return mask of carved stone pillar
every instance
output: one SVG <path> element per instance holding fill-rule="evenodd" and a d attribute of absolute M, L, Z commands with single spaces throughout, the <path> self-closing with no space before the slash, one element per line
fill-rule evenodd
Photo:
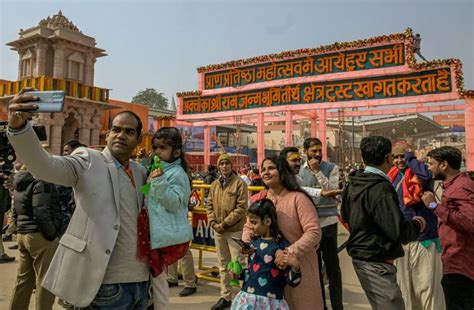
<path fill-rule="evenodd" d="M 94 111 L 94 115 L 91 119 L 92 125 L 90 141 L 90 145 L 99 145 L 100 141 L 100 135 L 102 126 L 101 121 L 102 116 L 104 112 L 103 110 L 99 109 L 95 110 Z"/>
<path fill-rule="evenodd" d="M 54 49 L 54 62 L 53 77 L 57 78 L 64 79 L 65 75 L 64 74 L 64 46 L 61 44 L 57 43 L 53 45 Z"/>
<path fill-rule="evenodd" d="M 85 64 L 81 63 L 79 65 L 79 82 L 80 80 L 83 84 L 84 82 L 84 65 Z"/>
<path fill-rule="evenodd" d="M 82 108 L 78 108 L 79 115 L 81 120 L 80 122 L 79 133 L 79 141 L 84 144 L 89 145 L 90 143 L 90 137 L 91 121 L 92 115 L 94 111 L 92 108 L 80 107 Z"/>
<path fill-rule="evenodd" d="M 57 155 L 61 154 L 62 148 L 62 131 L 65 121 L 65 119 L 63 113 L 51 113 L 51 122 L 50 131 L 49 144 L 52 152 Z"/>
<path fill-rule="evenodd" d="M 80 128 L 79 133 L 79 141 L 84 144 L 86 145 L 90 145 L 91 137 L 91 129 L 87 127 L 88 128 Z"/>
<path fill-rule="evenodd" d="M 22 72 L 23 60 L 24 50 L 19 50 L 18 52 L 19 56 L 18 71 L 18 80 L 21 80 L 22 76 Z"/>
<path fill-rule="evenodd" d="M 48 46 L 44 43 L 38 43 L 36 49 L 36 60 L 35 77 L 40 77 L 38 76 L 46 75 L 46 55 Z"/>
<path fill-rule="evenodd" d="M 94 82 L 94 67 L 95 59 L 93 54 L 92 53 L 88 53 L 86 56 L 85 61 L 85 76 L 84 83 L 87 85 L 93 86 Z"/>
<path fill-rule="evenodd" d="M 50 145 L 51 151 L 55 154 L 61 154 L 61 150 L 62 146 L 61 144 L 62 126 L 57 125 L 53 125 L 52 124 L 51 129 Z"/>
<path fill-rule="evenodd" d="M 91 130 L 90 145 L 99 145 L 100 141 L 100 128 L 94 128 Z"/>

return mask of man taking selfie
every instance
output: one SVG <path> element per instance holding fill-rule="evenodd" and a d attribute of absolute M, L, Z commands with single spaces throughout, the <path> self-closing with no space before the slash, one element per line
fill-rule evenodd
<path fill-rule="evenodd" d="M 140 118 L 132 111 L 123 111 L 113 117 L 111 127 L 106 136 L 107 146 L 102 152 L 83 147 L 78 148 L 69 156 L 53 156 L 43 149 L 27 118 L 28 112 L 37 110 L 36 97 L 28 93 L 29 89 L 24 89 L 9 103 L 9 126 L 7 134 L 14 149 L 25 165 L 37 179 L 74 188 L 76 208 L 66 231 L 59 241 L 59 245 L 43 281 L 42 286 L 60 298 L 67 301 L 77 307 L 89 309 L 146 309 L 149 277 L 149 270 L 147 265 L 136 258 L 137 240 L 137 219 L 139 211 L 143 204 L 143 195 L 139 190 L 146 180 L 146 170 L 139 164 L 130 160 L 131 154 L 141 140 L 142 126 Z"/>

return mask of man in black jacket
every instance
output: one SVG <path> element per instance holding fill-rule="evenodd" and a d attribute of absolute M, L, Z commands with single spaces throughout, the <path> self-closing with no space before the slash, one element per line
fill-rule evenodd
<path fill-rule="evenodd" d="M 404 255 L 402 244 L 406 244 L 417 239 L 419 233 L 424 230 L 426 223 L 424 218 L 415 216 L 412 221 L 406 221 L 400 210 L 397 194 L 390 180 L 386 174 L 392 166 L 391 142 L 386 138 L 379 136 L 370 136 L 362 139 L 360 149 L 366 167 L 365 171 L 355 171 L 349 176 L 350 182 L 343 195 L 343 201 L 341 211 L 343 219 L 350 227 L 350 235 L 346 250 L 352 258 L 356 273 L 373 309 L 390 309 L 399 310 L 405 308 L 401 292 L 396 280 L 396 268 L 393 264 L 393 260 Z"/>
<path fill-rule="evenodd" d="M 28 309 L 29 304 L 33 289 L 36 285 L 35 299 L 37 309 L 52 309 L 55 296 L 40 285 L 46 273 L 58 244 L 57 238 L 60 232 L 63 219 L 57 190 L 55 185 L 34 179 L 29 171 L 21 171 L 15 176 L 14 183 L 15 188 L 14 195 L 14 205 L 16 213 L 15 221 L 17 225 L 18 235 L 17 239 L 19 248 L 19 262 L 17 278 L 10 303 L 10 309 Z"/>
<path fill-rule="evenodd" d="M 4 185 L 4 182 L 8 179 L 8 175 L 4 174 L 5 173 L 0 173 L 0 223 L 2 226 L 2 231 L 0 231 L 0 238 L 3 238 L 2 233 L 3 235 L 3 226 L 5 214 L 11 207 L 11 199 L 9 191 Z M 0 239 L 0 264 L 14 261 L 16 257 L 11 257 L 6 254 L 4 248 L 3 243 L 3 239 Z"/>

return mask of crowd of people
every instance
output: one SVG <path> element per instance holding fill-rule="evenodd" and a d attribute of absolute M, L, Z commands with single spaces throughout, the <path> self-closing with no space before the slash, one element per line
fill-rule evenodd
<path fill-rule="evenodd" d="M 428 163 L 418 160 L 407 142 L 394 143 L 381 135 L 362 138 L 360 146 L 364 165 L 352 170 L 346 179 L 344 169 L 323 159 L 323 144 L 315 137 L 305 139 L 302 152 L 296 147 L 285 147 L 278 156 L 266 157 L 259 168 L 234 170 L 229 154 L 222 153 L 203 179 L 210 185 L 206 203 L 207 220 L 214 233 L 220 282 L 220 297 L 211 309 L 343 309 L 343 289 L 337 239 L 339 221 L 350 230 L 347 250 L 360 283 L 373 309 L 474 309 L 474 182 L 466 173 L 460 172 L 462 157 L 458 149 L 447 146 L 435 149 L 428 154 Z M 2 214 L 11 199 L 19 253 L 19 268 L 9 309 L 27 309 L 34 288 L 37 309 L 51 309 L 57 296 L 63 306 L 83 309 L 168 309 L 169 287 L 177 286 L 179 265 L 185 285 L 179 296 L 189 296 L 197 292 L 193 258 L 190 247 L 193 237 L 188 215 L 192 193 L 192 177 L 186 162 L 180 131 L 173 127 L 161 127 L 153 136 L 151 154 L 141 161 L 131 160 L 132 154 L 141 141 L 142 125 L 139 117 L 129 110 L 115 114 L 106 138 L 107 146 L 103 151 L 93 150 L 73 140 L 64 145 L 63 156 L 52 155 L 41 146 L 28 120 L 28 111 L 35 110 L 34 98 L 24 89 L 10 102 L 8 137 L 21 162 L 17 172 L 8 177 L 2 190 Z M 443 181 L 444 192 L 440 201 L 436 201 L 433 191 L 434 179 Z M 0 262 L 13 261 L 0 246 Z M 324 272 L 329 282 L 329 298 L 325 297 Z M 263 191 L 248 191 L 250 185 L 265 186 Z"/>

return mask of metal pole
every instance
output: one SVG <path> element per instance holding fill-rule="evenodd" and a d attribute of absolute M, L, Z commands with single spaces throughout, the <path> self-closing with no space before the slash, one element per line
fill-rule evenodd
<path fill-rule="evenodd" d="M 466 168 L 471 171 L 474 170 L 474 99 L 465 99 L 465 119 L 466 153 L 465 159 L 466 161 Z"/>
<path fill-rule="evenodd" d="M 354 120 L 354 116 L 352 116 L 352 143 L 351 156 L 352 162 L 355 162 L 355 137 Z M 352 111 L 356 110 L 354 109 L 356 108 L 352 108 Z"/>

